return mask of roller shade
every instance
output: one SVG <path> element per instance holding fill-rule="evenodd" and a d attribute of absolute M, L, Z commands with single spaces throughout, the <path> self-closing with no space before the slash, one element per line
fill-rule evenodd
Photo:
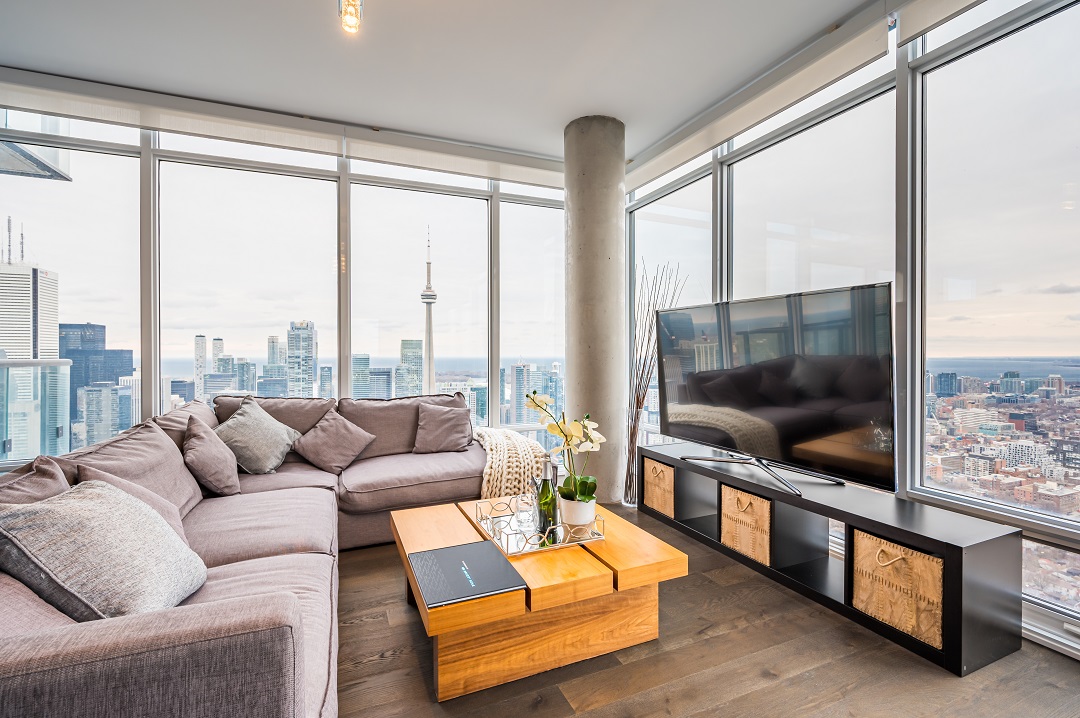
<path fill-rule="evenodd" d="M 827 50 L 812 46 L 738 93 L 728 98 L 669 138 L 665 149 L 645 153 L 628 164 L 627 190 L 639 187 L 661 175 L 668 170 L 718 146 L 745 130 L 763 121 L 886 54 L 888 50 L 888 27 L 886 18 L 878 12 L 872 22 L 842 42 L 831 42 Z M 817 58 L 807 62 L 804 55 L 817 51 Z"/>
<path fill-rule="evenodd" d="M 985 0 L 913 0 L 899 7 L 897 29 L 899 35 L 896 45 L 901 46 L 974 7 L 980 4 Z"/>

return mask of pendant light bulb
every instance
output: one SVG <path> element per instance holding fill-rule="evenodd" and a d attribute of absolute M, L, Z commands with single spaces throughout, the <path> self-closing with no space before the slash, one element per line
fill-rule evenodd
<path fill-rule="evenodd" d="M 341 26 L 344 31 L 354 34 L 358 32 L 363 15 L 363 0 L 339 0 L 339 13 L 341 21 Z"/>

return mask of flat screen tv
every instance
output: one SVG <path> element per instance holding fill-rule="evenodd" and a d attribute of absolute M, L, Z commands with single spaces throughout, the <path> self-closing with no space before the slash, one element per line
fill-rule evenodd
<path fill-rule="evenodd" d="M 893 437 L 892 303 L 890 285 L 885 283 L 658 311 L 657 332 L 661 432 L 665 435 L 732 451 L 779 465 L 834 477 L 895 492 Z"/>

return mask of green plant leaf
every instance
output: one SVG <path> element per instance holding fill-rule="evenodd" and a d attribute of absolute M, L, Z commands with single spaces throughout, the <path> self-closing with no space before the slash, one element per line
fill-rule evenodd
<path fill-rule="evenodd" d="M 570 501 L 576 500 L 577 498 L 574 491 L 570 488 L 565 486 L 558 487 L 558 492 L 561 498 Z"/>

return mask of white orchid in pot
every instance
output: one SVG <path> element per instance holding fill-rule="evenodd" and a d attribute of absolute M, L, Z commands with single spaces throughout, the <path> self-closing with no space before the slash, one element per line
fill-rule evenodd
<path fill-rule="evenodd" d="M 585 474 L 589 456 L 600 449 L 606 438 L 597 430 L 598 424 L 590 419 L 588 412 L 579 420 L 568 420 L 562 411 L 557 419 L 553 412 L 554 401 L 550 396 L 534 391 L 526 395 L 526 407 L 539 411 L 542 421 L 547 421 L 547 432 L 561 439 L 562 445 L 553 450 L 552 454 L 562 454 L 562 460 L 567 476 L 558 488 L 560 521 L 570 525 L 590 525 L 595 517 L 597 478 Z"/>

